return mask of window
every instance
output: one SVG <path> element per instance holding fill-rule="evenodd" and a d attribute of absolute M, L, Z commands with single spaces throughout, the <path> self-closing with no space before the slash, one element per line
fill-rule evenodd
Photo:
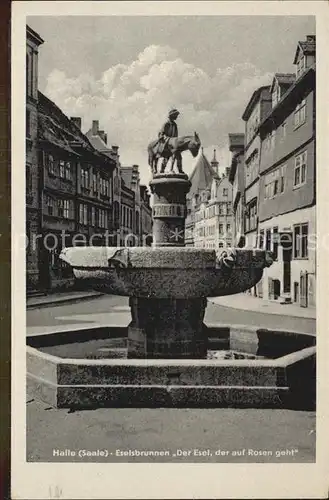
<path fill-rule="evenodd" d="M 105 210 L 101 209 L 99 209 L 99 214 L 98 212 L 99 218 L 98 224 L 100 228 L 105 228 L 105 230 L 108 226 L 107 213 Z"/>
<path fill-rule="evenodd" d="M 59 175 L 61 178 L 65 178 L 65 162 L 62 160 L 60 160 L 59 163 Z"/>
<path fill-rule="evenodd" d="M 84 225 L 88 225 L 88 205 L 84 204 L 80 204 L 79 209 L 79 223 Z"/>
<path fill-rule="evenodd" d="M 274 260 L 277 260 L 278 258 L 278 252 L 279 238 L 278 227 L 274 227 L 273 230 L 273 256 Z"/>
<path fill-rule="evenodd" d="M 49 196 L 46 196 L 46 197 L 45 201 L 47 210 L 47 214 L 51 216 L 55 215 L 54 210 L 55 204 L 55 200 Z"/>
<path fill-rule="evenodd" d="M 227 233 L 230 233 L 231 229 L 231 225 L 229 223 L 228 225 L 227 223 L 226 228 Z"/>
<path fill-rule="evenodd" d="M 232 204 L 233 203 L 229 202 L 227 204 L 227 215 L 232 215 Z"/>
<path fill-rule="evenodd" d="M 97 194 L 98 189 L 97 188 L 97 176 L 94 172 L 92 178 L 93 189 L 93 193 L 96 194 Z"/>
<path fill-rule="evenodd" d="M 305 70 L 305 56 L 302 56 L 297 63 L 296 70 L 296 77 L 299 78 Z"/>
<path fill-rule="evenodd" d="M 304 223 L 302 224 L 294 225 L 294 259 L 308 258 L 308 223 Z"/>
<path fill-rule="evenodd" d="M 96 225 L 96 210 L 94 206 L 92 206 L 91 209 L 91 225 L 94 226 Z"/>
<path fill-rule="evenodd" d="M 30 110 L 26 110 L 26 137 L 30 138 L 31 136 L 31 115 Z"/>
<path fill-rule="evenodd" d="M 282 138 L 285 138 L 287 134 L 287 125 L 286 120 L 284 123 L 283 121 L 281 128 L 282 126 Z"/>
<path fill-rule="evenodd" d="M 304 152 L 300 154 L 295 157 L 294 181 L 294 187 L 298 187 L 306 183 L 306 179 L 307 159 L 307 151 L 304 151 Z"/>
<path fill-rule="evenodd" d="M 109 182 L 107 179 L 101 178 L 100 179 L 100 193 L 102 196 L 109 197 Z"/>
<path fill-rule="evenodd" d="M 55 175 L 55 167 L 53 155 L 49 154 L 47 159 L 48 165 L 48 171 L 50 174 Z"/>
<path fill-rule="evenodd" d="M 66 163 L 65 161 L 65 179 L 70 181 L 71 179 L 72 181 L 71 163 L 68 160 Z"/>
<path fill-rule="evenodd" d="M 267 229 L 266 231 L 265 248 L 267 251 L 271 251 L 271 244 L 272 240 L 271 235 L 271 229 Z"/>
<path fill-rule="evenodd" d="M 58 216 L 67 219 L 71 218 L 70 217 L 70 204 L 71 206 L 70 200 L 65 200 L 62 199 L 58 200 Z"/>
<path fill-rule="evenodd" d="M 64 200 L 61 199 L 57 201 L 58 209 L 58 215 L 59 217 L 63 217 L 64 213 Z"/>
<path fill-rule="evenodd" d="M 81 187 L 85 189 L 89 189 L 89 169 L 85 167 L 81 167 Z"/>
<path fill-rule="evenodd" d="M 256 228 L 257 224 L 257 199 L 255 199 L 247 206 L 245 216 L 245 227 L 246 231 L 254 230 Z"/>
<path fill-rule="evenodd" d="M 261 230 L 259 234 L 259 248 L 262 249 L 263 249 L 264 243 L 264 230 Z"/>
<path fill-rule="evenodd" d="M 269 199 L 273 198 L 284 191 L 285 184 L 286 168 L 285 164 L 266 175 L 265 179 L 264 198 Z"/>
<path fill-rule="evenodd" d="M 305 99 L 299 104 L 298 104 L 295 110 L 294 117 L 294 124 L 295 128 L 297 128 L 306 122 L 306 99 Z"/>
<path fill-rule="evenodd" d="M 228 196 L 228 189 L 227 188 L 223 188 L 223 196 Z"/>
<path fill-rule="evenodd" d="M 223 228 L 224 228 L 223 224 L 219 224 L 219 234 L 223 234 L 224 230 Z"/>

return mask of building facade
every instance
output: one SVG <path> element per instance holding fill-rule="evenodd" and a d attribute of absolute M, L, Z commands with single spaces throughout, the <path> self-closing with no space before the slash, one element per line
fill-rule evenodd
<path fill-rule="evenodd" d="M 290 80 L 290 84 L 283 88 L 281 75 L 275 75 L 271 86 L 272 98 L 272 109 L 260 126 L 261 147 L 259 212 L 260 228 L 260 246 L 274 252 L 275 261 L 271 268 L 265 270 L 261 285 L 261 293 L 264 298 L 275 299 L 284 302 L 293 302 L 302 306 L 315 306 L 316 260 L 316 205 L 315 112 L 315 36 L 308 36 L 305 41 L 298 43 L 294 61 L 297 73 Z"/>
<path fill-rule="evenodd" d="M 231 247 L 233 242 L 232 237 L 233 222 L 232 199 L 232 186 L 229 181 L 229 169 L 227 168 L 225 174 L 220 178 L 216 176 L 213 180 L 210 188 L 203 190 L 199 195 L 194 206 L 194 246 L 200 248 L 217 249 Z"/>
<path fill-rule="evenodd" d="M 40 207 L 42 246 L 40 259 L 41 273 L 41 287 L 47 290 L 72 284 L 73 278 L 71 271 L 58 257 L 64 247 L 82 245 L 86 246 L 113 245 L 113 225 L 112 208 L 113 194 L 113 176 L 115 162 L 95 149 L 80 129 L 81 123 L 76 119 L 71 120 L 48 98 L 39 91 L 38 114 L 38 137 L 40 184 Z"/>
<path fill-rule="evenodd" d="M 229 149 L 232 154 L 232 157 L 229 176 L 229 181 L 232 185 L 232 205 L 233 217 L 232 238 L 235 246 L 244 246 L 245 242 L 244 233 L 245 195 L 244 190 L 245 190 L 244 167 L 244 134 L 229 134 Z"/>
<path fill-rule="evenodd" d="M 203 148 L 202 147 L 195 166 L 190 177 L 191 187 L 189 192 L 187 195 L 187 216 L 185 222 L 185 246 L 190 247 L 196 246 L 194 238 L 196 233 L 195 230 L 196 218 L 195 220 L 196 211 L 198 211 L 202 200 L 203 200 L 209 196 L 208 192 L 211 192 L 212 183 L 215 178 L 219 178 L 218 170 L 219 164 L 216 158 L 216 151 L 214 151 L 214 156 L 212 161 L 210 164 L 204 154 Z M 199 238 L 197 235 L 197 239 L 199 242 Z M 201 226 L 199 229 L 202 231 Z"/>
<path fill-rule="evenodd" d="M 26 253 L 26 286 L 28 291 L 37 290 L 40 276 L 39 273 L 39 251 L 38 236 L 40 232 L 39 195 L 38 145 L 38 54 L 39 48 L 43 43 L 42 38 L 35 32 L 31 28 L 27 26 L 26 31 L 26 121 L 25 125 L 26 135 L 26 156 L 25 171 L 26 193 L 26 234 L 28 239 L 28 243 Z"/>
<path fill-rule="evenodd" d="M 271 106 L 270 86 L 264 86 L 257 89 L 253 94 L 241 118 L 245 121 L 245 136 L 244 163 L 245 207 L 244 225 L 246 241 L 248 246 L 255 248 L 258 244 L 257 240 L 258 228 L 259 180 L 260 148 L 261 145 L 259 131 L 259 126 L 261 122 L 267 114 Z"/>

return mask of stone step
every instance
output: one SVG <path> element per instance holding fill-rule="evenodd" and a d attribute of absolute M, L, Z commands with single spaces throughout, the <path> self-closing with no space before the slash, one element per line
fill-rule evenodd
<path fill-rule="evenodd" d="M 251 387 L 229 386 L 193 386 L 178 385 L 174 386 L 158 385 L 89 385 L 67 386 L 50 384 L 33 377 L 28 377 L 28 393 L 56 408 L 70 408 L 81 409 L 94 407 L 205 407 L 264 408 L 281 408 L 288 392 L 288 387 L 259 386 Z"/>
<path fill-rule="evenodd" d="M 147 365 L 117 364 L 112 360 L 108 363 L 97 364 L 97 361 L 88 363 L 78 362 L 66 364 L 62 363 L 57 366 L 57 384 L 62 385 L 120 385 L 124 386 L 131 385 L 141 386 L 148 385 L 162 385 L 205 386 L 277 386 L 278 368 L 273 366 L 266 362 L 256 361 L 236 360 L 232 366 L 232 362 L 214 361 L 204 364 L 199 363 L 189 364 L 162 365 L 151 364 Z"/>

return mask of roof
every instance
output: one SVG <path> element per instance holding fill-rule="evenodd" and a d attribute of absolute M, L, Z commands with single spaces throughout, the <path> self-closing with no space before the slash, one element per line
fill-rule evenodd
<path fill-rule="evenodd" d="M 260 99 L 263 92 L 266 91 L 270 92 L 270 86 L 262 86 L 255 90 L 250 99 L 248 103 L 242 116 L 242 118 L 245 122 L 249 118 L 255 106 Z M 269 94 L 268 97 L 270 97 Z"/>
<path fill-rule="evenodd" d="M 93 151 L 92 147 L 88 140 L 80 130 L 60 109 L 56 104 L 39 91 L 38 94 L 38 136 L 39 140 L 44 140 L 70 152 L 76 154 L 76 152 L 73 148 L 72 144 L 83 146 L 86 150 Z"/>
<path fill-rule="evenodd" d="M 40 36 L 39 34 L 35 32 L 32 28 L 27 25 L 26 26 L 26 32 L 27 38 L 31 39 L 38 45 L 40 45 L 44 43 L 44 41 Z"/>
<path fill-rule="evenodd" d="M 189 192 L 187 196 L 191 198 L 200 192 L 206 189 L 209 189 L 211 185 L 214 178 L 219 178 L 218 175 L 209 163 L 203 152 L 202 151 L 193 170 L 190 177 L 191 187 Z"/>
<path fill-rule="evenodd" d="M 300 51 L 301 51 L 306 55 L 311 55 L 315 54 L 316 46 L 316 39 L 315 35 L 309 35 L 306 37 L 306 41 L 299 41 L 297 47 L 293 63 L 296 64 L 298 57 Z"/>
<path fill-rule="evenodd" d="M 85 134 L 94 149 L 105 155 L 111 159 L 115 161 L 116 157 L 116 156 L 112 149 L 110 149 L 102 138 L 97 134 L 98 135 L 93 135 L 92 133 L 92 129 L 90 129 Z"/>
<path fill-rule="evenodd" d="M 277 81 L 279 85 L 285 87 L 289 87 L 294 83 L 296 79 L 296 75 L 293 73 L 275 73 L 272 83 L 270 92 L 273 92 L 274 82 Z"/>
<path fill-rule="evenodd" d="M 264 130 L 264 126 L 272 128 L 278 118 L 282 115 L 282 111 L 284 111 L 286 117 L 293 111 L 300 100 L 301 93 L 315 88 L 315 73 L 316 69 L 314 64 L 306 70 L 287 90 L 279 101 L 268 113 L 260 124 L 260 130 Z"/>

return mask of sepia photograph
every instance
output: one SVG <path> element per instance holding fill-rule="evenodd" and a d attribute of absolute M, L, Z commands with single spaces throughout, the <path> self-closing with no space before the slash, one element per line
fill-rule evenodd
<path fill-rule="evenodd" d="M 318 361 L 319 307 L 318 278 L 319 252 L 317 131 L 318 35 L 316 15 L 233 13 L 226 15 L 188 12 L 188 2 L 168 2 L 181 7 L 180 13 L 122 14 L 108 3 L 107 13 L 66 11 L 62 7 L 49 14 L 35 10 L 19 19 L 21 25 L 16 96 L 21 93 L 19 140 L 25 148 L 16 177 L 22 204 L 19 214 L 24 235 L 17 231 L 16 253 L 25 275 L 20 277 L 22 302 L 16 311 L 25 327 L 14 343 L 25 350 L 24 385 L 17 386 L 24 411 L 24 442 L 19 461 L 37 467 L 74 464 L 127 464 L 191 465 L 316 464 L 318 455 Z M 46 490 L 49 498 L 71 498 L 55 478 Z"/>

